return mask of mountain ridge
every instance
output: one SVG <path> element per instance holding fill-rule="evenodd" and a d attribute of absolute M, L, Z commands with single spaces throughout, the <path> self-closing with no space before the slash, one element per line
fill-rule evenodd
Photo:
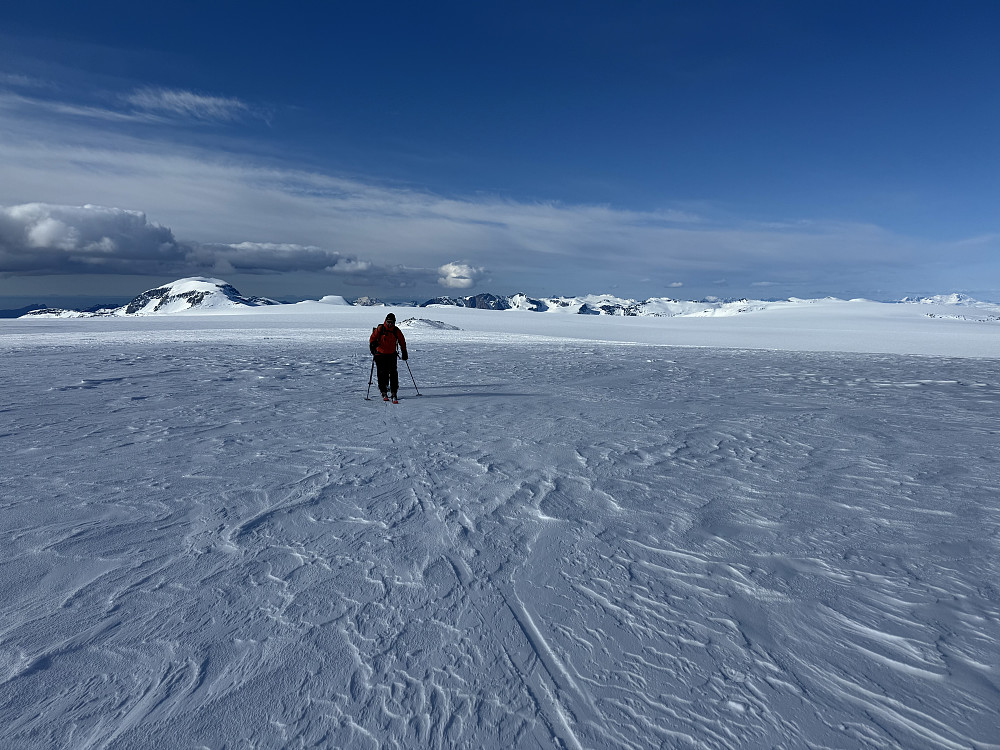
<path fill-rule="evenodd" d="M 319 300 L 296 303 L 283 303 L 269 298 L 244 295 L 225 280 L 207 277 L 187 277 L 143 292 L 124 305 L 112 308 L 73 310 L 50 308 L 30 310 L 18 317 L 65 318 L 165 315 L 192 312 L 221 312 L 253 307 L 286 305 L 383 306 L 427 308 L 440 307 L 455 307 L 502 311 L 523 311 L 547 314 L 572 314 L 629 317 L 709 317 L 737 315 L 777 307 L 808 304 L 818 301 L 793 297 L 782 301 L 731 299 L 680 300 L 669 297 L 654 297 L 643 300 L 618 297 L 610 294 L 594 294 L 575 296 L 533 297 L 523 293 L 508 295 L 482 293 L 460 297 L 440 296 L 423 302 L 392 305 L 365 296 L 351 302 L 339 295 L 327 295 Z M 953 308 L 978 309 L 1000 315 L 1000 305 L 978 301 L 963 294 L 955 293 L 916 298 L 908 297 L 891 304 L 925 304 Z"/>

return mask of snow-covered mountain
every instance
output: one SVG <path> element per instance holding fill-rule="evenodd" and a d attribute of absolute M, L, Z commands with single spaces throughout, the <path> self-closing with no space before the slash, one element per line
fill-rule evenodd
<path fill-rule="evenodd" d="M 987 304 L 966 295 L 959 293 L 954 293 L 950 294 L 942 294 L 925 297 L 905 297 L 900 301 L 904 303 L 929 304 L 937 304 L 959 306 L 978 306 L 983 304 Z"/>
<path fill-rule="evenodd" d="M 782 301 L 741 299 L 733 300 L 712 299 L 696 301 L 677 300 L 669 297 L 654 297 L 642 301 L 605 294 L 535 298 L 522 293 L 506 296 L 485 293 L 463 297 L 438 297 L 423 303 L 420 307 L 457 307 L 483 309 L 630 317 L 725 317 L 770 309 L 806 306 L 821 302 L 845 302 L 836 298 L 814 299 L 791 298 Z M 923 305 L 929 308 L 925 314 L 930 317 L 949 317 L 979 321 L 994 321 L 1000 319 L 1000 304 L 980 301 L 960 293 L 917 298 L 905 298 L 896 303 L 882 303 Z M 954 313 L 942 312 L 955 309 Z M 851 300 L 858 303 L 866 300 Z"/>
<path fill-rule="evenodd" d="M 654 317 L 731 315 L 762 309 L 767 303 L 743 299 L 734 301 L 681 301 L 666 297 L 652 298 L 642 301 L 604 294 L 569 297 L 552 297 L 534 298 L 522 293 L 501 297 L 493 294 L 481 294 L 460 298 L 440 297 L 424 302 L 421 307 L 438 306 L 451 306 L 498 310 L 513 310 L 537 312 L 636 317 Z"/>
<path fill-rule="evenodd" d="M 385 303 L 377 298 L 369 296 L 363 296 L 354 300 L 353 305 L 365 307 L 370 306 L 385 306 Z"/>
<path fill-rule="evenodd" d="M 420 303 L 393 304 L 394 307 L 442 307 L 563 314 L 627 317 L 727 317 L 758 311 L 811 306 L 821 302 L 846 302 L 833 298 L 824 300 L 792 298 L 783 301 L 710 299 L 697 301 L 660 297 L 638 300 L 606 294 L 595 294 L 578 296 L 532 297 L 522 293 L 507 295 L 481 293 L 463 297 L 439 297 Z M 28 312 L 24 317 L 62 318 L 157 315 L 194 312 L 224 312 L 236 309 L 283 304 L 270 299 L 243 295 L 228 282 L 215 278 L 189 277 L 143 292 L 126 305 L 116 308 L 80 311 L 45 308 Z M 983 302 L 961 294 L 949 294 L 918 298 L 905 298 L 896 303 L 884 303 L 922 306 L 927 317 L 951 318 L 981 322 L 1000 321 L 1000 304 Z M 384 301 L 362 296 L 352 303 L 340 295 L 327 295 L 317 301 L 326 306 L 385 306 Z M 298 303 L 298 305 L 316 305 L 316 301 Z"/>
<path fill-rule="evenodd" d="M 201 311 L 218 311 L 244 307 L 253 307 L 281 304 L 268 298 L 244 296 L 230 284 L 220 279 L 204 277 L 191 277 L 178 280 L 166 285 L 145 291 L 124 306 L 92 312 L 84 312 L 54 309 L 45 309 L 27 313 L 31 317 L 59 317 L 142 316 L 156 314 L 173 314 L 197 309 Z"/>
<path fill-rule="evenodd" d="M 480 294 L 463 297 L 438 297 L 427 301 L 419 305 L 420 307 L 445 306 L 465 307 L 479 309 L 503 310 L 512 309 L 510 298 L 489 293 Z"/>

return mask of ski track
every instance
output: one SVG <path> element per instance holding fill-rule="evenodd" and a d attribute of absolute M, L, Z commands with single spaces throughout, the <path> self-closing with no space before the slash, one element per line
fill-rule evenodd
<path fill-rule="evenodd" d="M 400 406 L 363 400 L 370 360 L 344 344 L 273 341 L 251 346 L 207 343 L 22 347 L 4 356 L 0 435 L 3 547 L 0 551 L 0 744 L 5 748 L 276 747 L 429 748 L 1000 748 L 1000 517 L 996 465 L 1000 386 L 991 360 L 682 349 L 590 344 L 411 347 L 421 398 L 403 367 Z"/>

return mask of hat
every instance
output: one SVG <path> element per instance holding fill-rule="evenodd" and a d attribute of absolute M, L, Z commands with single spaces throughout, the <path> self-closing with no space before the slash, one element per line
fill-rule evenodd
<path fill-rule="evenodd" d="M 385 319 L 387 321 L 391 320 L 395 323 L 395 317 L 394 313 L 390 312 L 391 313 L 388 313 Z"/>

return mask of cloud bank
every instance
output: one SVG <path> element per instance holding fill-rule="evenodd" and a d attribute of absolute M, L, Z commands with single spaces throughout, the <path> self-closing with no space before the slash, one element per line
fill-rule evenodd
<path fill-rule="evenodd" d="M 438 272 L 434 269 L 408 269 L 378 264 L 319 247 L 286 243 L 241 242 L 232 244 L 183 242 L 178 240 L 171 229 L 150 221 L 143 212 L 90 205 L 78 207 L 34 203 L 0 208 L 0 276 L 85 274 L 164 275 L 181 276 L 196 273 L 247 273 L 251 274 L 311 272 L 346 277 L 347 283 L 364 284 L 392 278 L 397 286 L 405 286 L 407 280 L 427 280 Z"/>
<path fill-rule="evenodd" d="M 86 205 L 81 207 L 59 206 L 34 203 L 9 207 L 0 207 L 0 275 L 39 275 L 59 273 L 101 273 L 158 274 L 184 265 L 191 249 L 175 239 L 170 229 L 150 222 L 142 212 Z"/>

